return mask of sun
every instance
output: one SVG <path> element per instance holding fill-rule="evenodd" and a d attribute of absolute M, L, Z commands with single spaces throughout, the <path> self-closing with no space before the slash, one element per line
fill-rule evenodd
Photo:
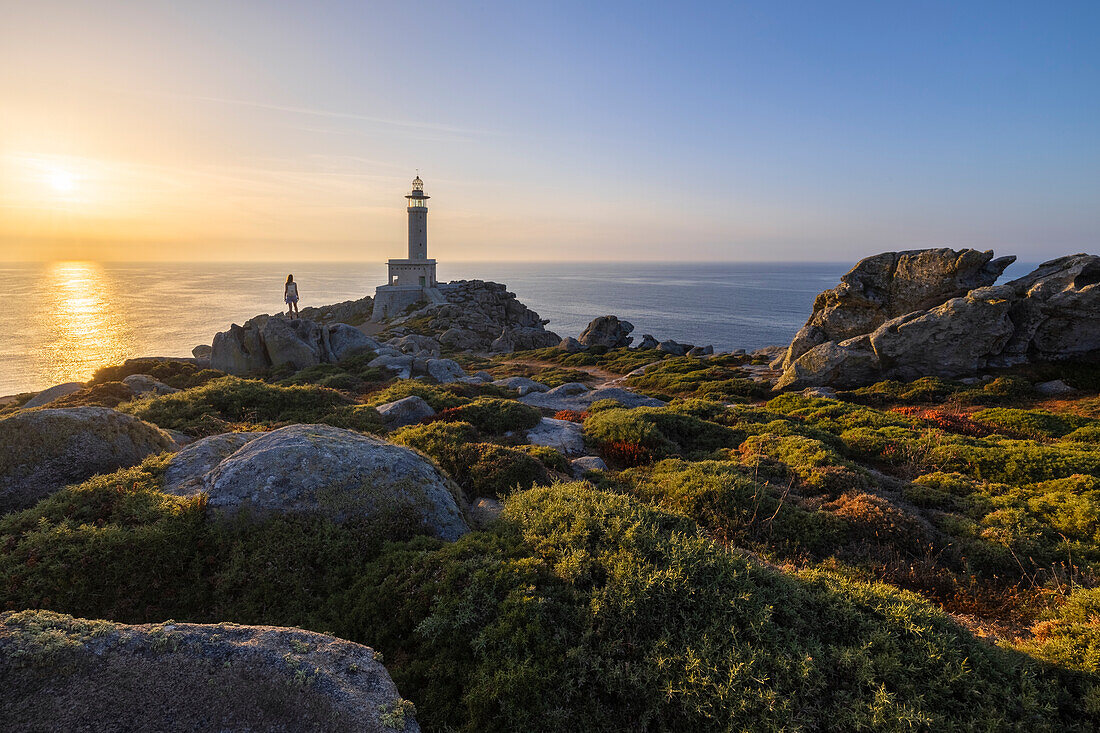
<path fill-rule="evenodd" d="M 67 194 L 73 192 L 76 187 L 76 176 L 69 171 L 61 169 L 54 169 L 48 173 L 47 180 L 51 187 L 57 192 L 63 194 Z"/>

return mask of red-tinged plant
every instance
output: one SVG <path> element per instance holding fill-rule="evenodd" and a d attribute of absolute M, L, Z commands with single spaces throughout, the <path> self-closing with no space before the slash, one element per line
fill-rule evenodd
<path fill-rule="evenodd" d="M 579 423 L 583 423 L 588 416 L 588 411 L 565 410 L 561 410 L 555 413 L 554 418 L 556 419 Z"/>
<path fill-rule="evenodd" d="M 636 442 L 619 440 L 603 444 L 602 452 L 605 458 L 618 464 L 630 467 L 652 464 L 654 457 L 652 451 L 648 448 Z"/>

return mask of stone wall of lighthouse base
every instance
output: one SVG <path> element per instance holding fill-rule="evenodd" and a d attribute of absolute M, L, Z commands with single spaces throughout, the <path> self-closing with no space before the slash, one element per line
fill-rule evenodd
<path fill-rule="evenodd" d="M 440 291 L 433 287 L 422 287 L 415 285 L 383 285 L 376 288 L 371 321 L 376 322 L 402 315 L 411 306 L 419 303 L 436 302 L 446 302 L 445 298 Z"/>

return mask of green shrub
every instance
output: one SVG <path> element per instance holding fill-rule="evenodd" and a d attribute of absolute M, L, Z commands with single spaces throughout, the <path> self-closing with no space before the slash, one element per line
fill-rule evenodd
<path fill-rule="evenodd" d="M 846 490 L 867 488 L 871 483 L 865 471 L 841 457 L 827 445 L 815 439 L 797 435 L 783 436 L 765 433 L 748 437 L 740 447 L 741 459 L 751 466 L 758 466 L 762 460 L 768 460 L 782 464 L 783 468 L 798 477 L 802 486 L 815 492 L 838 493 Z"/>
<path fill-rule="evenodd" d="M 743 466 L 730 462 L 715 461 L 689 462 L 668 458 L 647 469 L 631 469 L 620 474 L 620 479 L 632 494 L 665 510 L 692 519 L 716 539 L 741 547 L 752 547 L 784 556 L 801 552 L 826 553 L 838 545 L 843 535 L 843 525 L 830 515 L 818 512 L 806 512 L 785 496 L 785 489 L 762 482 Z"/>
<path fill-rule="evenodd" d="M 752 397 L 762 397 L 769 392 L 766 384 L 752 380 L 741 367 L 741 358 L 725 356 L 705 360 L 692 357 L 672 357 L 652 366 L 642 374 L 628 377 L 627 384 L 632 388 L 644 393 L 706 398 L 724 402 Z"/>
<path fill-rule="evenodd" d="M 602 399 L 591 402 L 587 410 L 588 414 L 605 410 L 619 408 L 623 408 L 624 406 L 620 401 L 613 399 Z"/>
<path fill-rule="evenodd" d="M 411 396 L 417 396 L 425 400 L 436 411 L 460 406 L 470 401 L 468 398 L 463 397 L 443 386 L 429 384 L 420 380 L 407 379 L 397 381 L 376 393 L 370 395 L 369 404 L 376 406 L 399 400 Z"/>
<path fill-rule="evenodd" d="M 649 450 L 657 457 L 677 455 L 703 457 L 718 449 L 736 447 L 744 439 L 744 434 L 729 427 L 695 417 L 673 406 L 667 407 L 643 407 L 631 409 L 614 408 L 592 414 L 584 421 L 585 436 L 596 445 L 606 445 L 618 442 L 636 444 Z"/>
<path fill-rule="evenodd" d="M 472 497 L 495 497 L 507 495 L 518 487 L 525 489 L 537 484 L 546 484 L 550 482 L 546 467 L 540 458 L 553 459 L 552 452 L 561 462 L 566 461 L 558 452 L 548 448 L 540 454 L 530 454 L 526 449 L 535 450 L 534 446 L 513 449 L 489 443 L 477 442 L 478 432 L 473 425 L 463 422 L 435 422 L 428 424 L 405 427 L 388 436 L 392 441 L 418 449 L 430 456 Z"/>
<path fill-rule="evenodd" d="M 912 594 L 818 572 L 785 575 L 702 537 L 693 523 L 631 499 L 576 484 L 534 489 L 509 498 L 502 522 L 448 544 L 422 537 L 387 543 L 361 528 L 298 517 L 256 522 L 206 522 L 201 503 L 157 494 L 155 465 L 61 492 L 28 511 L 0 519 L 0 600 L 5 608 L 50 608 L 74 615 L 138 623 L 177 619 L 282 625 L 327 631 L 378 648 L 402 694 L 416 701 L 418 721 L 428 730 L 736 730 L 1007 729 L 1024 723 L 1039 730 L 1092 730 L 1100 721 L 1087 701 L 1094 682 L 980 640 Z"/>
<path fill-rule="evenodd" d="M 541 413 L 538 409 L 513 400 L 488 397 L 480 397 L 475 400 L 462 405 L 445 409 L 436 415 L 435 419 L 443 421 L 457 421 L 470 423 L 481 432 L 488 435 L 500 435 L 507 432 L 525 430 L 535 427 L 541 421 Z"/>
<path fill-rule="evenodd" d="M 121 365 L 103 367 L 97 370 L 87 384 L 92 386 L 109 382 L 121 382 L 125 377 L 135 374 L 147 374 L 162 382 L 178 389 L 185 389 L 200 386 L 214 379 L 225 376 L 223 372 L 207 368 L 203 368 L 191 362 L 167 359 L 150 359 L 148 360 L 130 360 Z"/>
<path fill-rule="evenodd" d="M 122 405 L 118 408 L 163 427 L 198 436 L 224 432 L 238 426 L 269 428 L 295 423 L 323 423 L 356 430 L 377 432 L 381 430 L 381 418 L 373 408 L 355 404 L 337 391 L 315 386 L 276 386 L 259 381 L 227 376 L 208 382 L 202 386 L 167 395 L 139 400 Z"/>
<path fill-rule="evenodd" d="M 656 349 L 640 349 L 620 348 L 616 349 L 594 348 L 571 354 L 557 347 L 518 352 L 505 357 L 511 360 L 532 360 L 555 363 L 570 367 L 596 366 L 618 374 L 625 374 L 639 367 L 661 360 L 669 355 Z"/>
<path fill-rule="evenodd" d="M 1095 426 L 1094 421 L 1074 415 L 1057 414 L 1041 410 L 1030 410 L 1006 408 L 987 408 L 972 415 L 971 420 L 992 430 L 1008 436 L 1037 439 L 1052 438 L 1059 438 L 1085 426 Z"/>
<path fill-rule="evenodd" d="M 548 446 L 534 445 L 519 445 L 515 448 L 537 459 L 547 468 L 567 475 L 571 473 L 571 467 L 569 459 L 558 450 Z"/>
<path fill-rule="evenodd" d="M 1091 673 L 1095 675 L 1100 674 L 1100 588 L 1081 588 L 1074 591 L 1061 607 L 1049 614 L 1047 619 L 1033 627 L 1034 639 L 1025 644 L 1025 648 L 1037 657 L 1058 665 Z M 1086 699 L 1094 714 L 1100 714 L 1100 691 L 1094 685 L 1091 696 Z"/>

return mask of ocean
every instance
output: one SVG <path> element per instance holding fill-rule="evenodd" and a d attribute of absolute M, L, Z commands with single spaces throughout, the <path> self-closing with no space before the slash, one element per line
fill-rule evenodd
<path fill-rule="evenodd" d="M 137 356 L 189 356 L 194 345 L 211 343 L 214 334 L 257 314 L 279 312 L 286 274 L 293 273 L 301 291 L 301 307 L 327 304 L 371 295 L 385 277 L 383 264 L 345 263 L 227 264 L 60 262 L 24 265 L 0 265 L 7 298 L 0 315 L 0 395 L 43 389 L 61 382 L 87 380 L 97 368 Z M 547 327 L 562 336 L 576 336 L 595 316 L 613 314 L 634 324 L 636 341 L 644 334 L 723 349 L 746 348 L 787 343 L 808 317 L 816 294 L 835 285 L 853 263 L 717 263 L 713 264 L 617 263 L 466 263 L 440 263 L 440 280 L 479 279 L 503 282 L 527 305 L 551 321 Z M 1005 276 L 1018 277 L 1031 269 L 1017 264 Z"/>

